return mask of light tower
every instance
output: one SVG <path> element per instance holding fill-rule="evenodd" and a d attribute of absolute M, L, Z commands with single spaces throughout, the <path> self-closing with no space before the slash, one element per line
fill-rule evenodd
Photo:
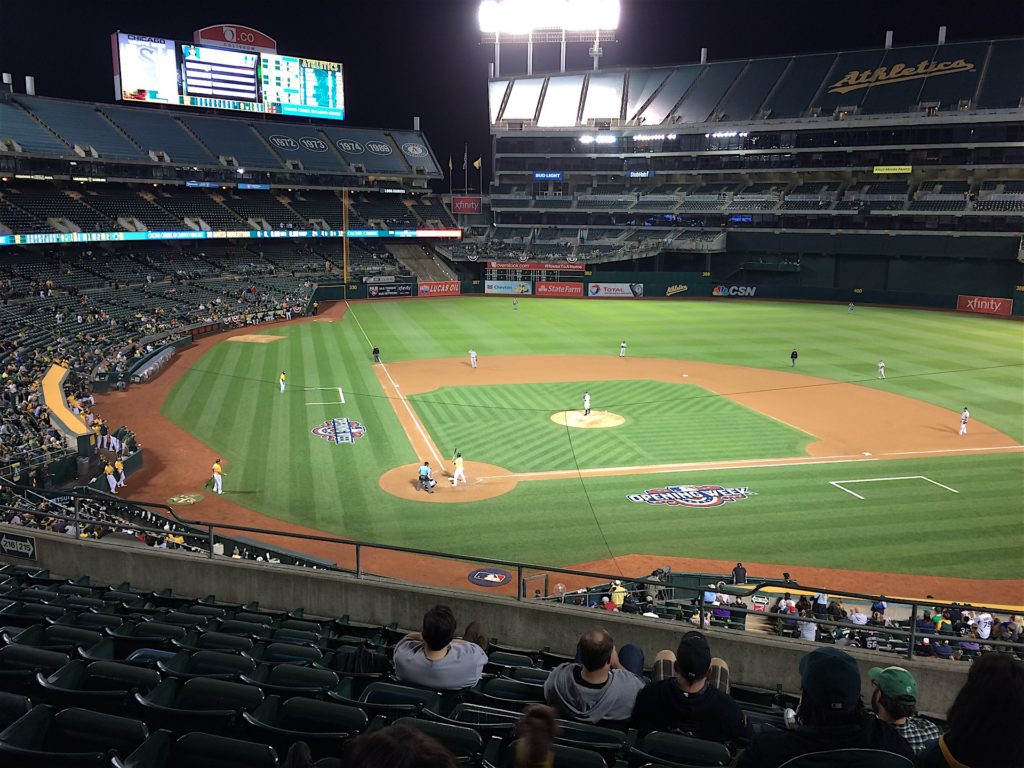
<path fill-rule="evenodd" d="M 482 0 L 478 14 L 483 44 L 494 44 L 494 77 L 500 76 L 500 53 L 502 44 L 527 44 L 527 74 L 533 74 L 533 44 L 561 44 L 560 71 L 565 72 L 566 49 L 567 43 L 588 43 L 593 45 L 588 51 L 594 62 L 594 70 L 598 69 L 600 58 L 603 54 L 601 42 L 614 42 L 620 14 L 620 0 Z"/>

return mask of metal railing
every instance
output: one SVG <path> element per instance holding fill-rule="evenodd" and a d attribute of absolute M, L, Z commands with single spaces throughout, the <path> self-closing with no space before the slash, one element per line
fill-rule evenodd
<path fill-rule="evenodd" d="M 538 575 L 560 574 L 576 578 L 592 579 L 599 585 L 610 584 L 615 580 L 626 580 L 634 587 L 675 590 L 693 594 L 688 607 L 685 600 L 671 599 L 662 604 L 694 609 L 701 629 L 713 624 L 713 605 L 706 600 L 707 593 L 712 591 L 736 597 L 751 597 L 766 590 L 796 590 L 873 603 L 885 596 L 804 585 L 791 580 L 764 579 L 752 585 L 726 584 L 722 574 L 686 574 L 697 581 L 697 586 L 683 586 L 645 577 L 634 578 L 600 572 L 368 542 L 336 536 L 300 533 L 182 517 L 168 504 L 122 499 L 91 489 L 86 494 L 78 491 L 61 492 L 60 497 L 71 498 L 73 506 L 56 501 L 44 494 L 1 481 L 12 489 L 55 505 L 66 513 L 40 512 L 30 508 L 4 507 L 0 509 L 75 521 L 79 531 L 82 522 L 95 523 L 82 515 L 81 504 L 85 501 L 99 501 L 134 506 L 147 511 L 151 508 L 162 510 L 159 516 L 191 529 L 188 536 L 201 544 L 189 545 L 212 559 L 215 555 L 216 531 L 229 531 L 339 545 L 353 549 L 354 569 L 341 569 L 359 578 L 378 578 L 382 575 L 368 572 L 363 566 L 366 551 L 395 552 L 479 565 L 495 566 L 515 572 L 516 601 L 528 600 L 527 583 Z M 822 619 L 729 606 L 729 612 L 750 615 L 791 622 L 812 621 L 819 625 L 841 628 L 853 632 L 882 633 L 907 639 L 906 658 L 914 658 L 917 641 L 924 637 L 959 643 L 975 641 L 957 635 L 921 632 L 915 624 L 923 609 L 937 606 L 945 609 L 1006 614 L 1007 610 L 969 604 L 944 603 L 931 599 L 904 599 L 884 597 L 890 607 L 903 606 L 909 610 L 909 628 L 858 625 L 846 620 Z M 979 644 L 999 649 L 1024 651 L 1024 643 L 989 639 L 978 639 Z M 261 551 L 281 553 L 286 551 L 260 542 Z M 168 532 L 161 528 L 147 528 L 131 525 L 164 535 Z M 306 557 L 297 553 L 286 553 L 287 558 Z"/>

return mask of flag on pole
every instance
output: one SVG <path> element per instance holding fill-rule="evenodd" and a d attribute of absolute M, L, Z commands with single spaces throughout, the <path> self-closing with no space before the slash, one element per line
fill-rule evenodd
<path fill-rule="evenodd" d="M 474 169 L 480 170 L 482 167 L 482 156 L 474 161 L 472 165 L 473 165 Z"/>
<path fill-rule="evenodd" d="M 450 173 L 453 169 L 453 163 L 451 154 L 450 153 L 448 166 Z"/>
<path fill-rule="evenodd" d="M 468 143 L 464 149 L 464 154 L 462 168 L 465 172 L 468 167 Z"/>

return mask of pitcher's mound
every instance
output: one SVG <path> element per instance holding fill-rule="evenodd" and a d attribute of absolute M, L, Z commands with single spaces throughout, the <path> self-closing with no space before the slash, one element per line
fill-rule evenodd
<path fill-rule="evenodd" d="M 592 410 L 589 415 L 584 415 L 583 411 L 569 411 L 557 412 L 550 417 L 552 421 L 559 425 L 580 428 L 602 428 L 615 427 L 624 423 L 625 419 L 620 415 L 606 411 Z"/>

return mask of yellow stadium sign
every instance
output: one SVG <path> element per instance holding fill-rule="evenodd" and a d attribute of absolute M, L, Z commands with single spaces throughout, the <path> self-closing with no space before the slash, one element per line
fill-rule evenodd
<path fill-rule="evenodd" d="M 886 85 L 935 76 L 975 71 L 975 65 L 961 58 L 954 61 L 943 61 L 923 60 L 914 66 L 895 64 L 891 68 L 881 67 L 871 70 L 853 70 L 829 87 L 829 93 L 845 93 L 878 85 Z"/>
<path fill-rule="evenodd" d="M 873 174 L 910 174 L 912 171 L 912 166 L 908 165 L 885 165 L 881 166 L 873 166 Z"/>

